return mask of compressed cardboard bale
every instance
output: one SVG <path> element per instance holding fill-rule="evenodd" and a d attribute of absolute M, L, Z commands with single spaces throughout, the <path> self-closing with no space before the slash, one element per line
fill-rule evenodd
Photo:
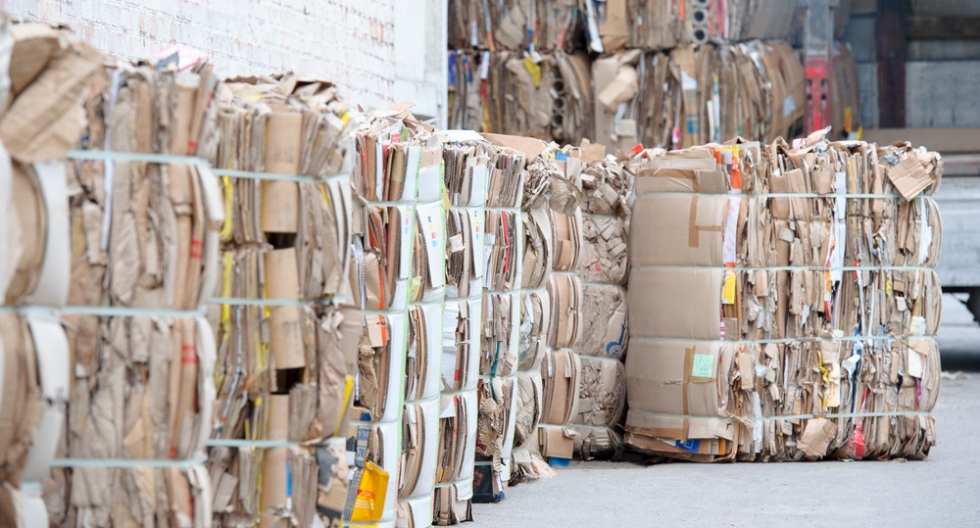
<path fill-rule="evenodd" d="M 822 130 L 791 148 L 781 141 L 768 145 L 735 140 L 726 145 L 673 152 L 647 151 L 633 159 L 637 180 L 636 222 L 653 227 L 631 233 L 630 314 L 631 351 L 626 360 L 629 407 L 625 441 L 635 449 L 687 460 L 797 460 L 830 457 L 925 457 L 935 439 L 932 416 L 900 410 L 915 408 L 930 413 L 938 381 L 930 336 L 938 329 L 942 296 L 933 267 L 941 244 L 941 220 L 928 196 L 940 183 L 942 167 L 934 155 L 902 145 L 879 147 L 858 142 L 828 143 Z M 929 384 L 922 393 L 903 393 L 901 372 L 913 372 L 911 384 Z M 875 416 L 852 419 L 848 413 L 898 412 L 896 421 L 881 420 Z M 876 232 L 880 242 L 869 242 L 868 234 Z"/>
<path fill-rule="evenodd" d="M 625 357 L 629 342 L 627 308 L 627 294 L 625 289 L 614 285 L 587 284 L 583 288 L 582 318 L 584 326 L 581 339 L 576 346 L 576 351 L 583 356 L 593 356 L 621 360 Z"/>
<path fill-rule="evenodd" d="M 502 2 L 484 3 L 467 0 L 451 0 L 449 4 L 449 28 L 448 43 L 450 49 L 467 48 L 520 51 L 526 49 L 530 42 L 534 42 L 537 49 L 543 51 L 573 47 L 578 33 L 583 30 L 581 17 L 576 16 L 579 6 L 573 2 L 557 2 L 550 0 L 536 0 L 529 2 L 510 0 Z"/>
<path fill-rule="evenodd" d="M 574 424 L 583 425 L 612 427 L 618 424 L 625 410 L 626 398 L 626 382 L 625 369 L 621 361 L 599 357 L 580 356 L 582 367 L 578 400 L 576 407 L 578 412 L 572 420 Z"/>
<path fill-rule="evenodd" d="M 781 2 L 777 0 L 753 0 L 746 2 L 727 0 L 719 2 L 675 2 L 668 0 L 641 1 L 637 0 L 615 0 L 608 3 L 607 9 L 619 10 L 618 4 L 627 3 L 627 18 L 630 22 L 630 47 L 662 50 L 672 48 L 680 44 L 705 44 L 711 41 L 727 41 L 736 42 L 753 39 L 788 39 L 793 31 L 797 6 L 791 2 Z"/>

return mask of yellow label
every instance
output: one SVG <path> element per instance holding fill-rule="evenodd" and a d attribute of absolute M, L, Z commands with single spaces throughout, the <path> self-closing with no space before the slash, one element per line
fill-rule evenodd
<path fill-rule="evenodd" d="M 233 223 L 232 214 L 234 199 L 234 188 L 228 176 L 222 178 L 223 186 L 223 201 L 225 217 L 219 236 L 223 240 L 228 240 L 232 238 Z"/>
<path fill-rule="evenodd" d="M 723 289 L 723 303 L 731 305 L 735 304 L 736 288 L 736 276 L 734 272 L 730 271 L 726 271 Z"/>
<path fill-rule="evenodd" d="M 852 108 L 849 106 L 844 108 L 844 130 L 849 133 L 852 129 Z"/>
<path fill-rule="evenodd" d="M 536 88 L 540 86 L 541 78 L 541 68 L 529 55 L 523 59 L 523 63 L 525 67 L 531 75 L 534 85 Z"/>

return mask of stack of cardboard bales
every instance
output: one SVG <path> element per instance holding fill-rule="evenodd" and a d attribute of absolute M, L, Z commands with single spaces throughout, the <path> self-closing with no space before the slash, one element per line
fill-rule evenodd
<path fill-rule="evenodd" d="M 434 504 L 434 524 L 449 525 L 472 520 L 471 509 L 478 412 L 477 393 L 482 337 L 482 295 L 486 262 L 484 258 L 484 205 L 494 149 L 489 143 L 473 133 L 460 138 L 450 135 L 451 141 L 444 143 L 444 175 L 446 198 L 449 204 L 446 216 L 447 255 L 445 309 L 442 332 L 442 346 L 441 393 L 437 466 L 437 487 Z"/>
<path fill-rule="evenodd" d="M 805 106 L 804 73 L 798 54 L 784 42 L 753 41 L 741 44 L 683 45 L 667 52 L 626 51 L 598 59 L 592 64 L 595 87 L 595 140 L 613 150 L 627 150 L 638 142 L 646 146 L 666 148 L 685 148 L 738 136 L 757 138 L 773 141 L 778 137 L 789 137 L 798 130 Z"/>
<path fill-rule="evenodd" d="M 420 174 L 424 175 L 424 205 L 431 205 L 439 185 L 437 179 L 442 161 L 441 147 L 430 126 L 415 120 L 405 105 L 382 111 L 371 111 L 357 136 L 357 155 L 351 183 L 355 194 L 353 220 L 354 248 L 350 270 L 351 308 L 344 311 L 357 334 L 345 339 L 343 350 L 356 350 L 357 366 L 353 412 L 348 444 L 354 464 L 343 521 L 394 527 L 397 513 L 396 502 L 401 488 L 407 501 L 400 514 L 424 523 L 430 512 L 420 510 L 414 501 L 433 486 L 424 479 L 434 478 L 434 469 L 421 467 L 428 459 L 434 464 L 433 448 L 436 438 L 422 438 L 426 431 L 435 431 L 433 405 L 426 406 L 425 396 L 432 393 L 427 367 L 423 372 L 417 368 L 432 358 L 427 339 L 422 350 L 408 345 L 411 332 L 430 332 L 431 324 L 416 320 L 414 327 L 410 318 L 421 315 L 409 303 L 438 295 L 438 280 L 423 277 L 431 269 L 428 262 L 414 269 L 422 274 L 414 281 L 413 263 L 416 255 L 412 247 L 418 236 L 416 224 Z M 406 365 L 412 363 L 411 386 L 406 382 Z M 408 408 L 409 424 L 403 424 L 404 409 Z M 405 405 L 407 391 L 411 391 L 409 406 Z M 427 220 L 422 232 L 430 231 Z M 408 434 L 403 439 L 403 426 Z"/>
<path fill-rule="evenodd" d="M 450 53 L 450 98 L 449 121 L 451 127 L 494 133 L 533 137 L 560 143 L 578 143 L 583 138 L 590 137 L 592 128 L 592 81 L 590 77 L 590 60 L 586 53 L 568 53 L 558 50 L 544 55 L 524 56 L 519 52 L 507 51 L 494 52 L 469 49 L 462 49 Z"/>
<path fill-rule="evenodd" d="M 684 148 L 741 135 L 770 141 L 797 133 L 804 110 L 804 73 L 800 57 L 786 41 L 799 23 L 797 4 L 778 0 L 725 1 L 689 0 L 635 1 L 551 0 L 492 2 L 457 0 L 450 2 L 449 43 L 449 122 L 455 128 L 534 137 L 563 144 L 576 144 L 588 137 L 614 151 L 627 151 L 638 142 L 651 147 Z M 580 14 L 565 21 L 566 12 Z M 601 54 L 594 61 L 588 52 Z"/>
<path fill-rule="evenodd" d="M 532 47 L 538 50 L 552 50 L 572 47 L 581 39 L 585 26 L 581 23 L 584 18 L 595 27 L 596 22 L 594 5 L 588 10 L 583 9 L 585 3 L 593 4 L 582 0 L 510 0 L 487 2 L 480 0 L 449 0 L 448 5 L 449 17 L 448 42 L 450 49 L 479 48 L 500 51 L 520 51 Z"/>
<path fill-rule="evenodd" d="M 932 337 L 938 329 L 942 298 L 935 267 L 941 248 L 941 222 L 935 202 L 926 195 L 938 189 L 943 160 L 935 153 L 902 145 L 878 147 L 860 142 L 829 143 L 820 132 L 791 146 L 780 140 L 772 144 L 736 141 L 724 146 L 698 147 L 676 152 L 646 151 L 635 159 L 638 195 L 633 222 L 645 229 L 632 231 L 630 293 L 631 351 L 627 359 L 629 409 L 626 442 L 640 451 L 696 461 L 842 458 L 925 457 L 935 442 L 934 408 L 940 381 L 939 351 Z"/>
<path fill-rule="evenodd" d="M 224 208 L 228 215 L 221 228 L 223 278 L 213 292 L 212 321 L 217 330 L 218 356 L 215 378 L 218 392 L 209 455 L 209 469 L 214 486 L 214 522 L 228 526 L 278 526 L 293 517 L 305 525 L 318 516 L 327 521 L 339 517 L 347 486 L 330 478 L 336 472 L 346 472 L 342 443 L 355 366 L 354 354 L 341 348 L 341 313 L 329 300 L 347 291 L 345 268 L 349 262 L 351 233 L 350 165 L 357 119 L 352 117 L 331 82 L 285 74 L 269 77 L 229 79 L 217 94 L 220 140 L 212 163 L 222 177 Z"/>
<path fill-rule="evenodd" d="M 49 471 L 57 449 L 62 446 L 71 375 L 69 342 L 55 310 L 67 304 L 70 286 L 70 228 L 68 186 L 71 171 L 64 158 L 82 133 L 82 94 L 89 78 L 99 67 L 102 56 L 70 33 L 40 24 L 11 25 L 8 17 L 0 12 L 0 97 L 0 140 L 0 287 L 5 309 L 0 315 L 0 448 L 3 457 L 0 474 L 0 525 L 14 527 L 39 526 L 49 523 L 41 486 L 49 482 Z"/>
<path fill-rule="evenodd" d="M 153 161 L 154 156 L 196 156 L 213 148 L 214 122 L 208 95 L 217 82 L 206 65 L 198 64 L 179 74 L 163 60 L 153 66 L 104 63 L 104 57 L 67 30 L 34 23 L 8 27 L 4 19 L 3 39 L 9 52 L 10 106 L 0 123 L 9 191 L 1 194 L 14 198 L 2 252 L 5 304 L 14 308 L 1 319 L 5 362 L 3 442 L 7 460 L 0 517 L 3 526 L 74 526 L 83 521 L 113 527 L 159 520 L 201 527 L 210 524 L 211 488 L 203 457 L 214 397 L 212 378 L 215 352 L 211 328 L 200 314 L 216 277 L 217 228 L 223 217 L 219 190 L 213 176 L 189 163 Z M 43 484 L 32 491 L 19 492 L 18 482 Z M 80 161 L 65 163 L 66 155 Z"/>
<path fill-rule="evenodd" d="M 553 269 L 547 287 L 552 312 L 549 330 L 549 347 L 541 366 L 543 381 L 542 419 L 539 429 L 539 441 L 542 455 L 547 458 L 566 460 L 572 458 L 574 446 L 574 430 L 564 427 L 576 418 L 580 386 L 581 362 L 575 348 L 583 335 L 583 283 L 577 272 L 583 245 L 580 179 L 582 168 L 581 152 L 576 148 L 566 147 L 550 152 L 552 179 L 549 213 L 552 221 Z"/>
<path fill-rule="evenodd" d="M 778 0 L 606 0 L 604 22 L 599 25 L 599 31 L 607 52 L 626 46 L 647 49 L 667 49 L 688 44 L 694 45 L 720 41 L 742 41 L 754 39 L 788 39 L 792 33 L 798 9 L 797 3 Z"/>
<path fill-rule="evenodd" d="M 524 150 L 530 160 L 525 178 L 522 205 L 522 215 L 524 242 L 522 261 L 520 348 L 518 367 L 518 397 L 513 448 L 513 469 L 510 481 L 512 485 L 552 476 L 554 472 L 542 459 L 538 444 L 538 431 L 543 409 L 543 380 L 541 374 L 541 364 L 549 349 L 548 336 L 552 315 L 547 286 L 550 280 L 553 264 L 552 224 L 549 212 L 548 202 L 555 166 L 552 160 L 540 154 L 553 148 L 538 140 L 528 138 L 524 142 Z"/>
<path fill-rule="evenodd" d="M 484 224 L 484 257 L 485 263 L 482 314 L 483 324 L 479 364 L 478 402 L 479 408 L 473 490 L 473 500 L 480 502 L 495 502 L 502 499 L 511 473 L 511 460 L 517 403 L 517 373 L 519 352 L 520 294 L 523 237 L 520 204 L 526 173 L 526 153 L 510 147 L 504 139 L 494 150 L 489 169 Z"/>
<path fill-rule="evenodd" d="M 611 157 L 603 157 L 604 147 L 584 143 L 582 147 L 583 166 L 581 180 L 584 195 L 582 205 L 583 228 L 582 235 L 583 245 L 577 271 L 583 282 L 583 334 L 576 348 L 582 365 L 577 412 L 571 423 L 575 426 L 575 453 L 585 459 L 614 456 L 620 449 L 622 444 L 620 428 L 626 405 L 626 383 L 623 362 L 627 352 L 628 338 L 627 291 L 625 287 L 628 275 L 629 255 L 628 243 L 635 178 L 629 168 Z"/>
<path fill-rule="evenodd" d="M 438 467 L 439 425 L 441 413 L 441 372 L 446 286 L 446 214 L 444 208 L 444 152 L 441 147 L 423 150 L 418 179 L 411 279 L 409 297 L 409 337 L 405 364 L 404 409 L 402 424 L 398 525 L 413 528 L 424 528 L 432 525 L 434 496 Z"/>

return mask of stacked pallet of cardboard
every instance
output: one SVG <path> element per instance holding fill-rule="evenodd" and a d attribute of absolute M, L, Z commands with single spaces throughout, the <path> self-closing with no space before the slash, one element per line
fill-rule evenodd
<path fill-rule="evenodd" d="M 770 145 L 738 141 L 726 146 L 699 147 L 671 153 L 647 150 L 635 159 L 638 192 L 633 222 L 646 228 L 632 231 L 630 293 L 631 351 L 627 359 L 629 409 L 626 440 L 634 449 L 691 460 L 792 460 L 838 457 L 847 458 L 924 457 L 935 442 L 935 422 L 930 413 L 937 399 L 940 377 L 939 352 L 932 337 L 938 328 L 942 298 L 935 267 L 941 247 L 941 223 L 935 202 L 926 195 L 938 189 L 943 160 L 935 153 L 902 145 L 878 147 L 860 142 L 828 143 L 819 132 L 790 146 L 780 140 Z"/>
<path fill-rule="evenodd" d="M 482 295 L 486 262 L 484 258 L 484 209 L 490 172 L 495 163 L 496 149 L 476 134 L 467 134 L 460 137 L 450 134 L 449 140 L 444 145 L 444 175 L 446 199 L 450 206 L 446 213 L 447 255 L 445 309 L 442 333 L 442 356 L 439 437 L 437 464 L 437 488 L 434 504 L 434 524 L 449 525 L 472 520 L 471 508 L 477 428 L 478 404 L 477 392 L 483 327 L 482 308 Z"/>
<path fill-rule="evenodd" d="M 329 82 L 287 74 L 270 77 L 229 79 L 218 93 L 220 140 L 213 163 L 223 178 L 224 210 L 229 214 L 221 228 L 223 278 L 214 292 L 212 318 L 217 329 L 218 357 L 215 378 L 218 392 L 208 465 L 213 483 L 215 523 L 227 526 L 278 526 L 292 518 L 305 525 L 319 515 L 328 524 L 342 513 L 347 483 L 333 481 L 332 474 L 347 468 L 343 453 L 345 414 L 353 385 L 354 354 L 341 348 L 342 315 L 328 300 L 347 291 L 345 268 L 349 261 L 351 233 L 350 159 L 357 122 Z"/>
<path fill-rule="evenodd" d="M 627 292 L 625 286 L 628 273 L 628 242 L 634 186 L 633 174 L 628 167 L 603 155 L 603 147 L 585 143 L 582 148 L 583 165 L 581 182 L 584 193 L 582 208 L 583 212 L 582 249 L 577 271 L 583 282 L 583 334 L 576 348 L 582 366 L 580 378 L 577 412 L 570 422 L 575 426 L 575 453 L 585 459 L 613 456 L 622 445 L 619 427 L 625 411 L 626 397 L 626 382 L 623 361 L 626 355 L 628 342 Z"/>
<path fill-rule="evenodd" d="M 778 0 L 606 0 L 603 21 L 599 26 L 599 32 L 607 52 L 626 47 L 660 50 L 687 44 L 703 44 L 720 41 L 744 41 L 754 39 L 788 39 L 792 33 L 796 22 L 797 3 Z"/>
<path fill-rule="evenodd" d="M 476 48 L 503 51 L 522 51 L 530 48 L 545 51 L 559 50 L 576 46 L 589 28 L 593 38 L 598 42 L 597 14 L 593 0 L 555 0 L 509 0 L 490 2 L 479 0 L 449 0 L 449 14 L 448 43 L 451 49 Z M 595 42 L 599 48 L 593 50 L 601 53 L 601 43 Z"/>
<path fill-rule="evenodd" d="M 473 490 L 473 500 L 480 502 L 495 502 L 502 499 L 511 473 L 511 460 L 517 403 L 517 373 L 519 353 L 519 343 L 523 231 L 520 206 L 526 173 L 526 153 L 509 146 L 506 138 L 489 138 L 495 145 L 489 171 L 484 222 L 484 275 L 482 317 L 483 325 L 479 363 L 478 403 L 479 408 Z"/>
<path fill-rule="evenodd" d="M 419 486 L 424 486 L 421 463 L 427 443 L 420 436 L 402 438 L 406 392 L 426 394 L 429 381 L 411 371 L 411 387 L 406 386 L 406 366 L 411 360 L 413 370 L 428 359 L 418 353 L 429 353 L 428 346 L 410 358 L 409 339 L 412 328 L 410 301 L 434 295 L 432 279 L 424 287 L 425 277 L 413 281 L 414 242 L 417 237 L 416 223 L 420 173 L 426 175 L 424 193 L 431 205 L 434 174 L 438 174 L 442 161 L 441 146 L 433 135 L 431 127 L 416 120 L 407 110 L 407 105 L 384 111 L 372 111 L 357 136 L 357 154 L 352 185 L 354 192 L 354 260 L 350 274 L 352 309 L 346 314 L 359 322 L 359 335 L 349 343 L 357 353 L 357 372 L 351 438 L 348 443 L 355 464 L 344 519 L 345 523 L 395 526 L 396 502 L 407 467 L 399 468 L 403 457 L 402 442 L 417 444 L 405 448 L 419 451 L 405 454 L 405 463 L 414 465 L 417 470 L 407 476 L 408 499 Z M 431 417 L 432 409 L 411 404 L 408 433 L 421 435 L 434 426 Z M 427 332 L 431 326 L 416 320 L 415 332 Z M 408 505 L 412 519 L 429 516 Z M 429 263 L 417 270 L 426 274 Z M 424 399 L 412 395 L 413 402 Z"/>
<path fill-rule="evenodd" d="M 566 460 L 572 458 L 574 431 L 563 426 L 571 423 L 577 413 L 581 367 L 580 358 L 574 350 L 581 338 L 584 324 L 582 307 L 583 299 L 582 281 L 577 272 L 582 250 L 582 223 L 580 179 L 582 166 L 579 150 L 569 147 L 551 152 L 552 187 L 549 204 L 552 223 L 553 269 L 547 287 L 551 309 L 548 349 L 541 365 L 543 388 L 542 419 L 539 428 L 539 443 L 543 457 Z"/>
<path fill-rule="evenodd" d="M 444 154 L 441 147 L 424 150 L 418 175 L 418 185 L 409 304 L 409 339 L 406 354 L 404 405 L 400 470 L 398 527 L 424 528 L 432 525 L 434 493 L 437 479 L 441 390 L 441 371 L 446 286 L 446 214 L 444 208 Z"/>
<path fill-rule="evenodd" d="M 548 203 L 555 166 L 545 153 L 555 147 L 541 141 L 528 138 L 518 141 L 512 138 L 515 145 L 520 145 L 529 159 L 522 198 L 523 245 L 520 310 L 520 348 L 518 362 L 518 390 L 512 458 L 514 463 L 509 484 L 513 485 L 555 475 L 543 460 L 539 451 L 537 430 L 542 416 L 543 388 L 541 365 L 548 349 L 548 334 L 552 315 L 547 287 L 553 266 L 552 226 Z"/>
<path fill-rule="evenodd" d="M 628 151 L 635 143 L 664 148 L 685 148 L 739 135 L 771 141 L 797 132 L 804 109 L 804 74 L 801 59 L 786 41 L 798 21 L 796 3 L 777 0 L 726 1 L 710 2 L 706 0 L 606 1 L 481 2 L 473 0 L 456 0 L 450 3 L 449 120 L 452 127 L 486 132 L 528 136 L 574 145 L 589 137 L 613 151 Z M 564 23 L 564 14 L 571 10 L 582 23 Z M 605 54 L 592 61 L 585 50 Z"/>
<path fill-rule="evenodd" d="M 69 294 L 70 274 L 69 264 L 70 234 L 68 190 L 69 170 L 63 158 L 82 132 L 81 97 L 88 78 L 99 67 L 100 55 L 68 32 L 37 24 L 12 25 L 5 14 L 0 13 L 0 94 L 4 98 L 0 106 L 0 208 L 0 290 L 5 308 L 0 314 L 0 451 L 3 457 L 0 475 L 0 525 L 15 527 L 47 525 L 47 514 L 40 487 L 48 481 L 50 468 L 65 427 L 65 411 L 70 383 L 69 344 L 55 309 L 65 306 Z"/>
<path fill-rule="evenodd" d="M 611 150 L 627 150 L 638 142 L 646 146 L 666 148 L 686 148 L 738 136 L 771 140 L 796 134 L 804 110 L 804 71 L 798 55 L 786 43 L 753 41 L 741 44 L 684 45 L 667 52 L 643 52 L 632 50 L 601 58 L 593 62 L 593 76 L 595 84 L 595 140 Z"/>
<path fill-rule="evenodd" d="M 451 127 L 487 132 L 533 137 L 560 143 L 578 143 L 583 138 L 591 136 L 592 124 L 590 62 L 587 54 L 557 51 L 544 55 L 524 56 L 520 53 L 508 51 L 494 52 L 469 49 L 462 49 L 450 53 L 450 101 L 449 122 Z"/>
<path fill-rule="evenodd" d="M 83 521 L 104 526 L 121 526 L 156 518 L 200 527 L 210 523 L 210 486 L 202 455 L 215 393 L 211 379 L 215 351 L 210 326 L 199 314 L 216 274 L 213 257 L 218 251 L 217 228 L 223 215 L 214 177 L 188 163 L 154 162 L 153 157 L 201 155 L 214 131 L 206 95 L 216 84 L 207 66 L 199 64 L 179 74 L 162 62 L 152 66 L 120 64 L 103 69 L 103 56 L 66 30 L 31 23 L 3 29 L 9 53 L 11 105 L 0 123 L 0 135 L 13 160 L 4 171 L 16 207 L 3 231 L 15 235 L 3 249 L 5 301 L 14 313 L 2 317 L 5 366 L 3 433 L 8 472 L 3 478 L 2 523 L 6 526 L 74 526 Z M 43 484 L 44 504 L 40 500 L 40 487 L 23 494 L 14 489 L 20 480 Z M 66 154 L 82 161 L 66 164 Z M 66 152 L 76 146 L 88 151 Z"/>

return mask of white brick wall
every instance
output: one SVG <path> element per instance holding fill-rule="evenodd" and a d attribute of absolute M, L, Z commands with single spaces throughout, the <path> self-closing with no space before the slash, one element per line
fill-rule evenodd
<path fill-rule="evenodd" d="M 209 53 L 219 75 L 259 74 L 291 70 L 318 75 L 335 82 L 350 102 L 365 106 L 386 106 L 404 98 L 395 95 L 395 2 L 411 2 L 420 0 L 0 0 L 0 7 L 14 17 L 68 24 L 103 52 L 130 59 L 142 58 L 161 48 L 174 44 L 185 44 Z M 444 43 L 445 21 L 441 25 Z M 415 29 L 423 34 L 425 27 Z"/>

